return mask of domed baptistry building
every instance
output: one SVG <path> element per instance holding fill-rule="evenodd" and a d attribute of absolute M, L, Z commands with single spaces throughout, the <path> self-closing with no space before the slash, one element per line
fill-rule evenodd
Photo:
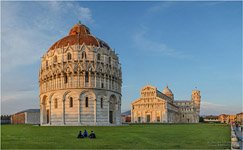
<path fill-rule="evenodd" d="M 40 101 L 40 119 L 41 125 L 117 125 L 121 124 L 121 95 L 122 77 L 121 66 L 117 54 L 110 48 L 108 44 L 91 34 L 89 28 L 82 24 L 78 23 L 72 27 L 68 35 L 53 44 L 42 58 L 41 63 L 41 67 L 39 73 Z"/>

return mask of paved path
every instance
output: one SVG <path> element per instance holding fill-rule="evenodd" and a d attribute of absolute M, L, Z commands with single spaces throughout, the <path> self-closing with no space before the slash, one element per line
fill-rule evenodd
<path fill-rule="evenodd" d="M 243 133 L 240 129 L 240 128 L 237 129 L 234 125 L 234 129 L 237 137 L 238 137 L 240 146 L 240 149 L 243 149 Z"/>

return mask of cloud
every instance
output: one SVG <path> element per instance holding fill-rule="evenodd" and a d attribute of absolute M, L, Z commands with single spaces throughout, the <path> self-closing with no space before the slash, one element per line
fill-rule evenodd
<path fill-rule="evenodd" d="M 228 114 L 234 114 L 238 113 L 242 111 L 242 104 L 237 106 L 238 107 L 231 105 L 225 105 L 213 103 L 206 101 L 202 101 L 201 104 L 201 115 L 218 115 L 223 113 Z"/>
<path fill-rule="evenodd" d="M 63 28 L 70 28 L 70 24 L 68 27 L 63 22 L 63 18 L 69 18 L 73 19 L 80 20 L 84 23 L 93 23 L 92 12 L 89 8 L 83 7 L 77 3 L 57 2 L 54 1 L 50 2 L 33 2 L 28 5 L 28 4 L 24 2 L 20 3 L 6 3 L 5 1 L 2 11 L 2 56 L 2 60 L 3 71 L 8 71 L 18 66 L 32 64 L 40 60 L 40 58 L 44 53 L 51 45 L 53 43 L 58 40 L 58 34 L 61 30 L 64 35 L 69 31 L 63 32 Z M 26 8 L 30 9 L 27 12 Z M 32 15 L 29 14 L 31 11 Z M 69 13 L 73 11 L 74 13 Z"/>
<path fill-rule="evenodd" d="M 225 3 L 224 1 L 206 1 L 202 3 L 203 5 L 208 6 L 214 6 L 219 5 Z"/>
<path fill-rule="evenodd" d="M 174 49 L 168 46 L 164 43 L 161 41 L 157 41 L 152 39 L 151 34 L 147 34 L 149 33 L 149 29 L 147 27 L 143 26 L 141 26 L 140 30 L 134 34 L 133 39 L 135 46 L 140 50 L 149 52 L 151 55 L 151 52 L 154 52 L 155 55 L 161 54 L 160 55 L 172 57 L 179 58 L 191 58 L 191 56 L 184 53 L 180 51 Z"/>
<path fill-rule="evenodd" d="M 162 2 L 156 3 L 157 4 L 153 6 L 149 8 L 148 7 L 147 13 L 150 14 L 156 13 L 160 11 L 168 8 L 176 4 L 176 2 L 170 1 L 166 1 Z"/>
<path fill-rule="evenodd" d="M 94 20 L 92 16 L 92 12 L 90 8 L 81 6 L 76 2 L 65 2 L 51 1 L 49 7 L 49 8 L 52 12 L 53 13 L 57 14 L 62 17 L 62 20 L 66 15 L 66 17 L 72 15 L 72 17 L 76 18 L 80 20 L 81 20 L 81 22 L 88 24 L 94 23 Z"/>
<path fill-rule="evenodd" d="M 35 108 L 39 108 L 38 92 L 36 91 L 19 91 L 15 92 L 11 91 L 12 92 L 2 94 L 1 105 L 1 114 L 5 115 L 8 114 L 13 114 L 19 111 L 21 111 L 25 109 Z"/>
<path fill-rule="evenodd" d="M 2 72 L 1 76 L 4 81 L 2 81 L 1 97 L 2 113 L 13 113 L 22 109 L 31 108 L 39 108 L 38 87 L 38 71 L 41 57 L 54 42 L 67 35 L 69 30 L 74 25 L 69 23 L 77 23 L 79 19 L 86 24 L 93 24 L 94 22 L 91 9 L 82 6 L 77 2 L 59 2 L 55 1 L 47 2 L 5 2 L 2 3 L 1 28 L 1 68 Z"/>

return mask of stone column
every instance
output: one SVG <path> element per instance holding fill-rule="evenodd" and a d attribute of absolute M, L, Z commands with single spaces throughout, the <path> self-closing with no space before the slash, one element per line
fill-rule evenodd
<path fill-rule="evenodd" d="M 97 121 L 97 99 L 95 99 L 94 102 L 94 125 L 96 125 Z"/>
<path fill-rule="evenodd" d="M 119 123 L 120 125 L 122 121 L 121 118 L 121 100 L 119 103 L 118 109 L 119 107 L 118 112 L 118 117 L 117 117 L 119 121 Z"/>
<path fill-rule="evenodd" d="M 51 99 L 49 102 L 49 125 L 51 125 Z"/>
<path fill-rule="evenodd" d="M 40 105 L 40 125 L 44 124 L 43 123 L 43 108 L 41 103 Z"/>
<path fill-rule="evenodd" d="M 131 105 L 131 123 L 135 123 L 134 122 L 133 109 L 133 105 Z"/>
<path fill-rule="evenodd" d="M 94 74 L 94 86 L 96 89 L 96 83 L 97 85 L 96 80 L 96 71 Z"/>
<path fill-rule="evenodd" d="M 101 83 L 101 81 L 102 75 L 100 73 L 99 77 L 100 83 L 99 88 L 101 88 L 102 81 Z"/>
<path fill-rule="evenodd" d="M 89 70 L 89 87 L 91 87 L 91 72 Z"/>
<path fill-rule="evenodd" d="M 110 89 L 110 83 L 109 76 L 104 80 L 106 80 L 105 84 L 107 85 L 107 89 Z"/>
<path fill-rule="evenodd" d="M 162 115 L 162 111 L 160 111 L 160 121 L 161 123 L 163 119 Z"/>
<path fill-rule="evenodd" d="M 80 72 L 78 68 L 77 79 L 78 84 L 77 87 L 80 87 L 80 75 L 79 77 L 80 73 L 79 75 Z"/>
<path fill-rule="evenodd" d="M 80 113 L 81 109 L 81 98 L 79 98 L 78 101 L 78 124 L 81 124 L 81 111 Z"/>
<path fill-rule="evenodd" d="M 63 89 L 64 87 L 64 74 L 62 72 L 61 77 L 60 84 L 61 82 L 60 86 L 60 89 Z"/>
<path fill-rule="evenodd" d="M 108 124 L 110 124 L 110 122 L 109 118 L 110 116 L 109 115 L 109 99 L 107 104 L 108 106 L 107 108 L 108 112 L 108 119 L 107 117 L 108 120 Z"/>
<path fill-rule="evenodd" d="M 83 87 L 86 87 L 86 81 L 85 80 L 86 70 L 83 74 Z"/>
<path fill-rule="evenodd" d="M 62 122 L 63 120 L 63 125 L 65 125 L 65 99 L 63 99 L 63 115 Z"/>

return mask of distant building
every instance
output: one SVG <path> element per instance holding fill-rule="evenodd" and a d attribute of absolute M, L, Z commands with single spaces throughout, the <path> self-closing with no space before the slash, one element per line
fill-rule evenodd
<path fill-rule="evenodd" d="M 185 101 L 177 100 L 179 101 L 174 100 L 174 95 L 171 90 L 167 87 L 161 92 L 155 87 L 148 85 L 141 89 L 141 97 L 131 103 L 131 113 L 132 123 L 150 123 L 154 122 L 154 123 L 158 122 L 163 123 L 198 123 L 199 121 L 200 104 L 201 100 L 200 91 L 198 90 L 194 90 L 192 91 L 191 100 L 183 100 Z"/>
<path fill-rule="evenodd" d="M 131 121 L 131 111 L 129 110 L 130 111 L 123 112 L 121 116 L 122 118 L 122 123 L 130 123 Z"/>
<path fill-rule="evenodd" d="M 29 109 L 22 111 L 12 115 L 11 118 L 11 123 L 14 124 L 40 124 L 40 109 Z"/>
<path fill-rule="evenodd" d="M 236 120 L 236 115 L 228 115 L 227 119 L 227 123 L 230 124 L 234 123 Z"/>
<path fill-rule="evenodd" d="M 228 115 L 224 114 L 222 114 L 218 116 L 218 120 L 222 123 L 227 123 L 227 121 Z"/>
<path fill-rule="evenodd" d="M 241 124 L 243 124 L 243 112 L 236 114 L 236 121 L 240 123 Z"/>
<path fill-rule="evenodd" d="M 204 122 L 209 123 L 220 123 L 221 122 L 218 118 L 220 117 L 211 115 L 209 116 L 205 116 L 204 118 Z"/>
<path fill-rule="evenodd" d="M 11 115 L 1 115 L 1 124 L 10 124 L 11 122 Z"/>

